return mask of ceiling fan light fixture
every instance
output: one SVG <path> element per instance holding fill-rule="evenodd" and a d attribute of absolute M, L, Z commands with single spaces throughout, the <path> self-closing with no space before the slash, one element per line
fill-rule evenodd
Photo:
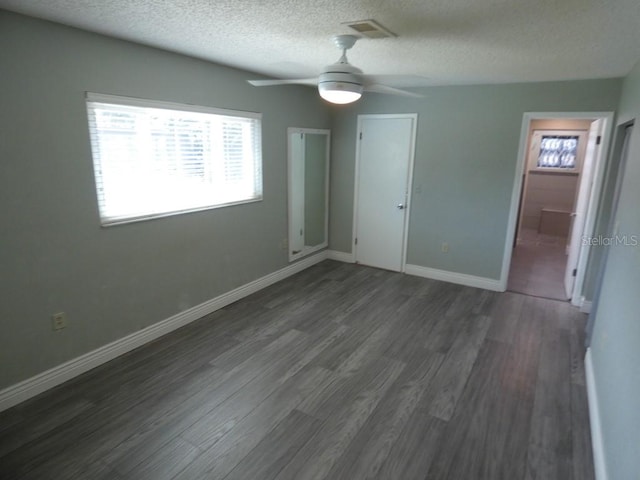
<path fill-rule="evenodd" d="M 336 82 L 330 82 L 323 84 L 319 84 L 318 88 L 320 96 L 325 100 L 331 103 L 338 104 L 346 104 L 356 102 L 362 95 L 362 87 L 351 84 L 343 84 Z"/>
<path fill-rule="evenodd" d="M 356 102 L 362 95 L 363 89 L 363 85 L 358 81 L 358 77 L 349 73 L 328 72 L 321 74 L 318 84 L 318 90 L 321 97 L 328 102 L 336 104 L 346 104 Z"/>

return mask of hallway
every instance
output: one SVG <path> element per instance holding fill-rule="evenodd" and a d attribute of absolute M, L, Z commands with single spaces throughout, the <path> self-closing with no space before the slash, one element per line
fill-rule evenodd
<path fill-rule="evenodd" d="M 566 237 L 541 234 L 532 229 L 523 229 L 514 250 L 511 264 L 507 290 L 533 296 L 566 301 L 567 299 L 564 286 L 564 275 L 567 261 L 566 248 Z"/>

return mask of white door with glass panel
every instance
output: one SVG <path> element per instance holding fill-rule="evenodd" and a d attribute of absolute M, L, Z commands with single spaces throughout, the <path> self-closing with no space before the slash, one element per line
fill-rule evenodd
<path fill-rule="evenodd" d="M 362 115 L 358 117 L 358 141 L 356 165 L 356 181 L 354 239 L 355 262 L 394 271 L 402 271 L 404 267 L 409 206 L 409 193 L 414 155 L 417 114 L 398 115 Z"/>

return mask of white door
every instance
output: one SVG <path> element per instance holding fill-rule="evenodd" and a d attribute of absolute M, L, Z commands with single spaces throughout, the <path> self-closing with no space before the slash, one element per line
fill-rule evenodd
<path fill-rule="evenodd" d="M 581 250 L 588 205 L 591 196 L 594 177 L 594 171 L 602 151 L 599 140 L 602 134 L 603 119 L 598 119 L 592 123 L 589 133 L 584 161 L 582 169 L 577 198 L 572 216 L 572 221 L 568 249 L 568 257 L 564 280 L 565 290 L 568 299 L 572 299 L 575 282 L 580 251 Z"/>
<path fill-rule="evenodd" d="M 354 234 L 355 262 L 395 271 L 403 271 L 405 250 L 409 191 L 413 161 L 417 115 L 362 115 L 358 117 L 358 142 Z"/>

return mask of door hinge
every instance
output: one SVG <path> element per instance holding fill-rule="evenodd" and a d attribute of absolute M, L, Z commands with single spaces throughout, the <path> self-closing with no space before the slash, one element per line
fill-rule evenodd
<path fill-rule="evenodd" d="M 602 138 L 599 134 L 596 139 L 596 145 L 600 145 L 601 144 L 601 140 Z"/>
<path fill-rule="evenodd" d="M 362 132 L 360 132 L 359 135 L 359 139 L 362 140 Z"/>
<path fill-rule="evenodd" d="M 577 273 L 577 269 L 573 269 L 572 274 L 573 277 L 576 277 Z"/>
<path fill-rule="evenodd" d="M 355 239 L 355 245 L 359 244 L 358 243 L 358 239 L 356 237 Z"/>

